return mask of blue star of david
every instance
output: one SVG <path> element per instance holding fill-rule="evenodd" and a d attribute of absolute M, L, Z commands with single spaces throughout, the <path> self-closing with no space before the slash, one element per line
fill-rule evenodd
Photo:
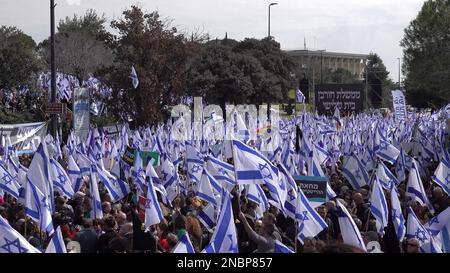
<path fill-rule="evenodd" d="M 99 154 L 96 155 L 96 160 L 100 160 L 101 159 L 101 155 Z"/>
<path fill-rule="evenodd" d="M 227 175 L 227 171 L 223 168 L 221 168 L 221 167 L 217 170 L 224 175 Z"/>
<path fill-rule="evenodd" d="M 152 204 L 151 200 L 149 198 L 146 202 L 145 208 L 146 208 L 150 209 Z"/>
<path fill-rule="evenodd" d="M 198 159 L 203 160 L 203 154 L 199 152 L 197 152 L 196 155 Z"/>
<path fill-rule="evenodd" d="M 65 177 L 61 172 L 58 177 L 59 181 L 63 184 L 65 184 L 67 181 L 66 175 Z"/>
<path fill-rule="evenodd" d="M 46 201 L 48 199 L 45 197 L 43 197 L 41 201 L 42 205 L 44 208 L 48 208 L 48 205 Z"/>
<path fill-rule="evenodd" d="M 448 185 L 450 182 L 450 172 L 448 172 L 446 177 L 445 180 Z"/>
<path fill-rule="evenodd" d="M 142 176 L 140 177 L 145 176 L 145 173 L 142 168 L 139 168 L 137 172 L 138 176 Z"/>
<path fill-rule="evenodd" d="M 434 223 L 439 224 L 438 217 L 434 217 L 430 220 L 429 224 L 432 225 Z"/>
<path fill-rule="evenodd" d="M 422 242 L 422 243 L 426 241 L 426 235 L 425 231 L 421 229 L 417 229 L 415 235 L 416 238 Z"/>
<path fill-rule="evenodd" d="M 392 209 L 392 213 L 395 219 L 396 217 L 397 219 L 397 209 Z"/>
<path fill-rule="evenodd" d="M 409 165 L 412 161 L 411 157 L 407 156 L 405 156 L 404 162 L 405 160 L 405 165 Z"/>
<path fill-rule="evenodd" d="M 380 141 L 380 150 L 386 150 L 389 144 L 386 142 L 382 141 L 381 143 Z"/>
<path fill-rule="evenodd" d="M 235 251 L 233 252 L 237 251 L 237 245 L 233 244 L 233 238 L 232 234 L 228 234 L 227 236 L 230 240 L 231 244 L 229 250 L 230 251 Z"/>
<path fill-rule="evenodd" d="M 273 179 L 273 178 L 268 165 L 266 162 L 263 166 L 263 164 L 259 164 L 258 168 L 259 168 L 260 171 L 262 176 L 263 176 L 263 179 L 269 178 L 267 179 Z"/>
<path fill-rule="evenodd" d="M 288 191 L 288 196 L 290 197 L 290 201 L 292 201 L 296 198 L 295 197 L 293 193 L 293 189 L 292 189 Z"/>
<path fill-rule="evenodd" d="M 201 171 L 200 170 L 200 166 L 196 164 L 194 164 L 191 169 L 191 172 L 194 173 Z"/>
<path fill-rule="evenodd" d="M 308 213 L 307 211 L 303 211 L 301 216 L 300 214 L 299 216 L 299 220 L 306 221 L 310 219 L 307 217 L 307 213 Z"/>
<path fill-rule="evenodd" d="M 161 175 L 163 179 L 163 181 L 166 181 L 167 179 L 168 173 L 167 173 L 163 171 L 161 171 Z"/>
<path fill-rule="evenodd" d="M 2 178 L 5 182 L 6 185 L 10 184 L 12 182 L 13 178 L 8 173 L 4 173 L 4 176 Z"/>
<path fill-rule="evenodd" d="M 1 247 L 9 253 L 15 253 L 11 251 L 11 245 L 16 247 L 18 251 L 18 253 L 24 253 L 28 252 L 28 248 L 27 250 L 26 248 L 21 246 L 20 243 L 19 238 L 16 239 L 12 241 L 11 242 L 8 238 L 4 237 L 4 239 L 6 243 L 2 246 Z"/>

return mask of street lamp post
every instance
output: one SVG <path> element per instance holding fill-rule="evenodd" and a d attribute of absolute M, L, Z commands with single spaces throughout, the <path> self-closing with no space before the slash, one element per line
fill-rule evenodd
<path fill-rule="evenodd" d="M 320 60 L 320 72 L 321 84 L 323 84 L 323 52 L 327 50 L 325 49 L 321 50 L 319 50 L 321 59 Z"/>
<path fill-rule="evenodd" d="M 50 21 L 51 43 L 51 102 L 54 103 L 56 102 L 56 82 L 55 61 L 55 16 L 54 12 L 55 8 L 54 0 L 50 0 Z M 56 136 L 57 130 L 57 115 L 55 114 L 51 114 L 51 131 L 52 135 L 55 139 Z"/>
<path fill-rule="evenodd" d="M 270 3 L 268 7 L 268 35 L 269 39 L 271 37 L 270 32 L 270 16 L 271 18 L 270 14 L 270 10 L 271 6 L 279 4 L 277 3 Z"/>

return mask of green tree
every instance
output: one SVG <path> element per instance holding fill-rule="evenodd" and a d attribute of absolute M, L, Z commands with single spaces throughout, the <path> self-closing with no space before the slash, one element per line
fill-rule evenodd
<path fill-rule="evenodd" d="M 96 72 L 100 69 L 111 64 L 113 59 L 113 52 L 107 46 L 105 42 L 107 35 L 104 25 L 106 21 L 105 16 L 99 16 L 94 10 L 90 9 L 82 17 L 75 14 L 72 18 L 67 17 L 59 22 L 58 31 L 55 36 L 55 45 L 56 67 L 61 72 L 75 76 L 78 80 L 80 84 L 92 74 Z M 50 64 L 50 40 L 48 39 L 40 44 L 41 53 L 49 68 Z"/>
<path fill-rule="evenodd" d="M 400 44 L 404 49 L 403 64 L 402 68 L 403 72 L 406 76 L 405 83 L 407 102 L 417 107 L 430 107 L 437 108 L 447 104 L 450 100 L 450 0 L 428 0 L 423 5 L 417 16 L 404 31 L 404 36 Z"/>
<path fill-rule="evenodd" d="M 32 74 L 37 72 L 39 68 L 38 56 L 36 52 L 36 45 L 33 39 L 15 27 L 0 26 L 0 88 L 13 88 L 27 83 L 32 75 Z"/>
<path fill-rule="evenodd" d="M 381 58 L 378 54 L 374 53 L 370 53 L 368 57 L 367 62 L 366 68 L 363 74 L 364 82 L 367 80 L 369 101 L 372 107 L 378 108 L 383 105 L 383 94 L 389 93 L 389 86 L 391 86 L 391 81 L 388 77 L 389 73 L 386 68 Z"/>
<path fill-rule="evenodd" d="M 116 34 L 109 37 L 108 44 L 115 54 L 115 58 L 113 64 L 101 73 L 103 81 L 113 89 L 112 97 L 108 102 L 108 112 L 115 114 L 118 119 L 123 120 L 133 119 L 140 125 L 152 124 L 162 120 L 167 114 L 167 106 L 177 103 L 186 88 L 186 80 L 190 65 L 189 59 L 196 47 L 196 41 L 187 39 L 184 35 L 179 33 L 176 28 L 170 26 L 170 22 L 162 20 L 158 12 L 144 13 L 138 6 L 134 6 L 123 12 L 123 18 L 112 22 L 111 26 Z M 140 84 L 135 91 L 129 77 L 132 65 L 136 70 Z"/>

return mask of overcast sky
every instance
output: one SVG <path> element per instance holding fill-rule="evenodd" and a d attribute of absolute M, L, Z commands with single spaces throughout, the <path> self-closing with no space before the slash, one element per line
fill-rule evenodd
<path fill-rule="evenodd" d="M 198 30 L 209 34 L 213 38 L 223 38 L 226 31 L 229 38 L 240 40 L 246 37 L 262 38 L 267 36 L 268 20 L 268 3 L 279 2 L 271 8 L 271 33 L 284 49 L 303 49 L 304 37 L 309 49 L 325 49 L 329 51 L 364 54 L 374 52 L 380 55 L 387 67 L 393 80 L 398 81 L 398 57 L 402 57 L 402 49 L 399 45 L 404 29 L 415 18 L 425 0 L 276 0 L 272 1 L 260 0 L 166 0 L 55 0 L 57 4 L 55 13 L 57 22 L 66 16 L 71 16 L 75 13 L 82 14 L 88 9 L 92 8 L 106 15 L 108 19 L 119 18 L 123 10 L 136 3 L 148 12 L 156 10 L 164 17 L 173 18 L 173 24 L 179 29 L 188 32 Z M 49 0 L 0 0 L 0 25 L 16 26 L 33 37 L 37 43 L 49 36 Z"/>

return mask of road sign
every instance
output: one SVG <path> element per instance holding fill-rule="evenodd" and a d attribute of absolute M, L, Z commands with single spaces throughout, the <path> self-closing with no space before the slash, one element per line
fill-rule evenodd
<path fill-rule="evenodd" d="M 47 103 L 45 106 L 45 113 L 48 114 L 62 114 L 65 112 L 66 104 L 60 103 Z"/>

